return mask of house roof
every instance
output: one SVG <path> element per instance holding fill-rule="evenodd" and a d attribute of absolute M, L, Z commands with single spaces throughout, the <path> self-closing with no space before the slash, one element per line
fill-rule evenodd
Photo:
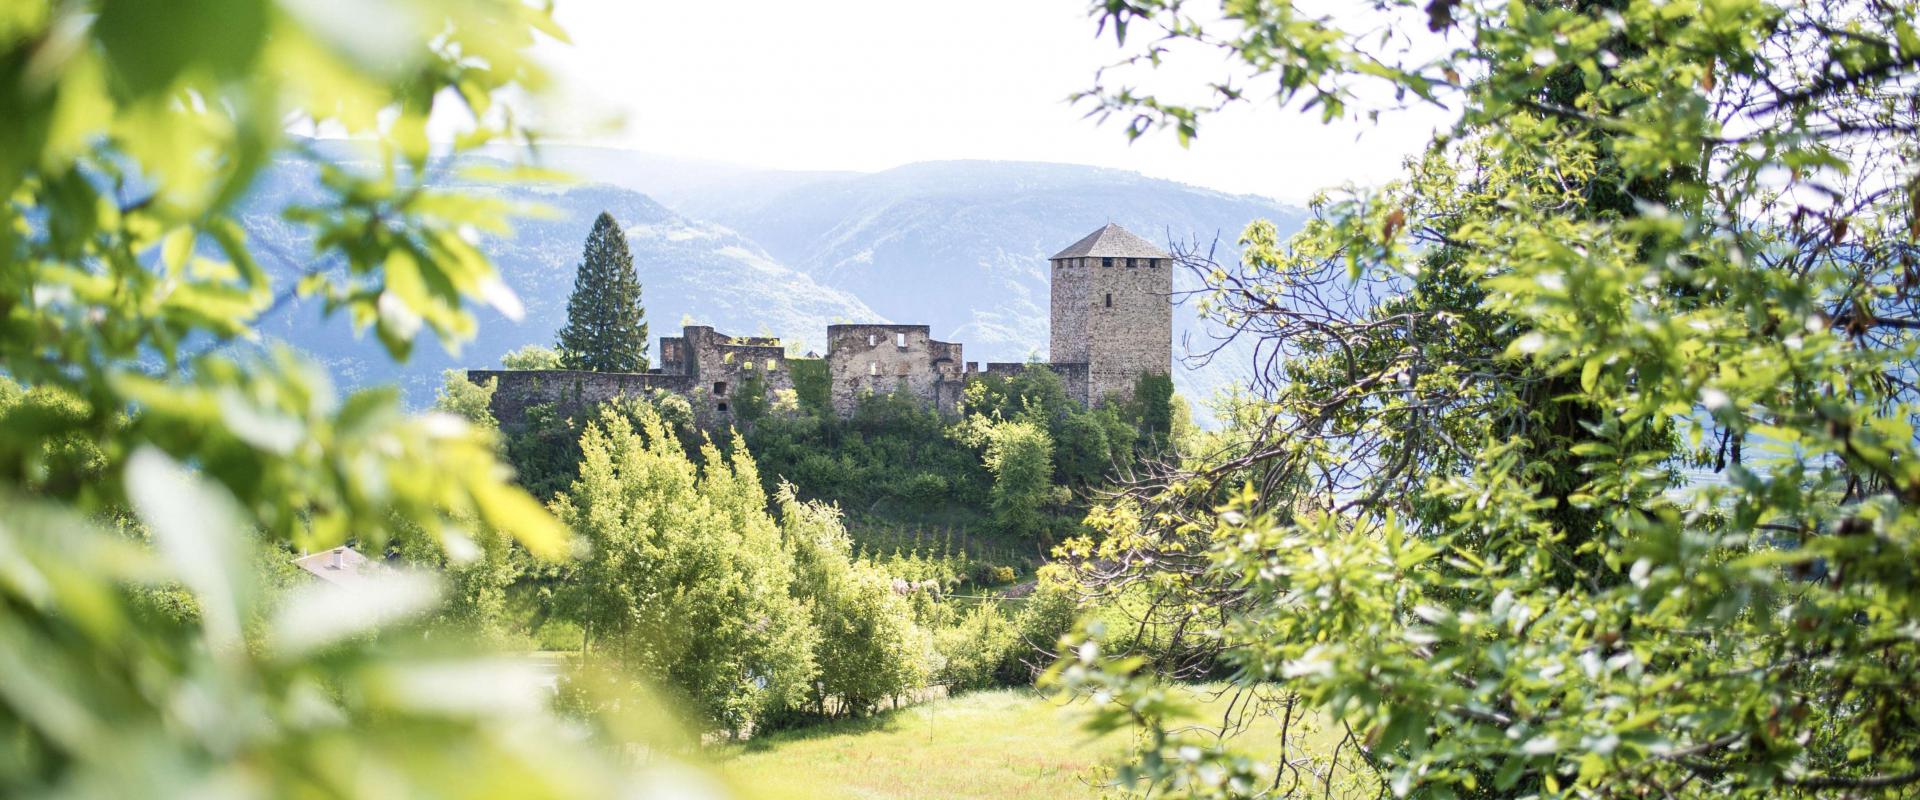
<path fill-rule="evenodd" d="M 370 560 L 351 547 L 341 546 L 295 559 L 294 564 L 306 572 L 321 580 L 337 584 L 354 584 L 368 579 L 369 574 L 376 565 Z"/>
<path fill-rule="evenodd" d="M 1049 260 L 1084 257 L 1121 257 L 1171 259 L 1169 254 L 1151 242 L 1126 230 L 1119 225 L 1110 223 L 1053 256 Z"/>

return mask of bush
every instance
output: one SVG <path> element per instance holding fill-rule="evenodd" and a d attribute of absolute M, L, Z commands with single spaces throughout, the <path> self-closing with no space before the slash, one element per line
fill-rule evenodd
<path fill-rule="evenodd" d="M 869 561 L 853 559 L 851 542 L 836 509 L 795 499 L 790 485 L 781 487 L 778 499 L 784 545 L 794 565 L 793 596 L 803 604 L 818 635 L 811 654 L 818 669 L 811 699 L 814 712 L 823 716 L 833 712 L 855 714 L 868 712 L 882 700 L 924 686 L 939 661 L 933 642 L 916 623 L 908 598 L 894 591 L 895 578 Z"/>
<path fill-rule="evenodd" d="M 1008 584 L 1014 582 L 1017 576 L 1015 570 L 1008 566 L 982 563 L 975 566 L 972 571 L 970 577 L 974 583 L 983 586 L 995 586 Z"/>
<path fill-rule="evenodd" d="M 928 510 L 936 509 L 949 499 L 950 482 L 943 476 L 929 472 L 922 472 L 913 475 L 901 482 L 895 490 L 896 496 L 919 509 Z"/>
<path fill-rule="evenodd" d="M 1021 660 L 1030 650 L 1020 639 L 1018 629 L 992 604 L 983 604 L 975 608 L 954 626 L 940 632 L 937 638 L 938 648 L 946 661 L 939 678 L 954 692 L 1027 684 L 1031 678 L 1030 671 Z"/>
<path fill-rule="evenodd" d="M 568 492 L 552 502 L 557 516 L 589 544 L 591 556 L 573 565 L 562 594 L 573 617 L 589 631 L 588 652 L 594 659 L 609 658 L 626 673 L 654 676 L 689 700 L 704 722 L 736 733 L 752 729 L 761 713 L 800 698 L 813 683 L 816 631 L 809 624 L 809 608 L 793 597 L 794 564 L 777 525 L 769 515 L 754 463 L 737 440 L 730 460 L 707 443 L 698 467 L 649 405 L 635 405 L 634 419 L 607 407 L 582 436 L 579 475 Z"/>

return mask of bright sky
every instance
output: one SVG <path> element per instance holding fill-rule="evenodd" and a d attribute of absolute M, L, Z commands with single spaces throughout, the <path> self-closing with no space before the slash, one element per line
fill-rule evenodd
<path fill-rule="evenodd" d="M 771 168 L 874 171 L 926 159 L 995 159 L 1067 162 L 1121 168 L 1206 187 L 1300 202 L 1321 188 L 1347 182 L 1376 183 L 1397 174 L 1402 159 L 1422 147 L 1441 114 L 1423 113 L 1418 124 L 1322 126 L 1317 118 L 1263 106 L 1239 110 L 1206 123 L 1191 148 L 1182 150 L 1168 133 L 1128 143 L 1117 120 L 1098 126 L 1065 98 L 1091 85 L 1096 69 L 1120 56 L 1110 35 L 1096 40 L 1088 0 L 970 0 L 964 4 L 923 0 L 560 0 L 557 13 L 574 44 L 541 48 L 562 84 L 540 113 L 551 138 Z M 1225 74 L 1217 61 L 1190 65 L 1193 84 Z"/>

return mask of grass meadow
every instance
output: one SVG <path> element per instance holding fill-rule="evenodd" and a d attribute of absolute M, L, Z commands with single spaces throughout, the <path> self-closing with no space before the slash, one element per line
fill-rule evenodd
<path fill-rule="evenodd" d="M 1130 736 L 1123 732 L 1094 737 L 1081 728 L 1087 706 L 1064 703 L 1031 689 L 1008 689 L 943 698 L 865 718 L 773 734 L 718 749 L 713 755 L 718 771 L 751 798 L 770 800 L 1011 800 L 1015 798 L 1098 798 L 1109 788 L 1099 785 L 1104 767 L 1125 752 Z M 1237 737 L 1236 750 L 1272 758 L 1280 753 L 1276 722 L 1262 720 Z M 1201 689 L 1192 692 L 1200 719 L 1218 721 L 1227 704 Z M 1304 737 L 1305 746 L 1319 753 L 1330 752 L 1337 738 L 1322 729 Z M 1341 791 L 1337 784 L 1333 796 L 1372 796 L 1374 792 Z"/>

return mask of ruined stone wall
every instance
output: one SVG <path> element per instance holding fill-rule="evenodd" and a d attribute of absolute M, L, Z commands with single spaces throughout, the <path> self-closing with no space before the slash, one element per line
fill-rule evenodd
<path fill-rule="evenodd" d="M 1168 259 L 1087 257 L 1051 260 L 1050 368 L 1061 377 L 1069 397 L 1091 407 L 1112 398 L 1128 400 L 1140 375 L 1172 371 L 1172 265 Z M 686 326 L 681 336 L 660 338 L 659 369 L 641 375 L 559 371 L 470 371 L 472 380 L 500 379 L 493 410 L 503 424 L 519 424 L 530 405 L 551 401 L 568 414 L 611 398 L 663 389 L 685 396 L 702 424 L 721 429 L 733 421 L 740 386 L 756 376 L 764 382 L 768 403 L 795 384 L 780 340 L 768 337 L 729 337 L 708 326 Z M 947 414 L 955 413 L 967 382 L 988 375 L 1017 375 L 1028 363 L 988 363 L 984 369 L 962 362 L 962 344 L 933 340 L 926 325 L 829 325 L 824 370 L 829 408 L 841 416 L 850 415 L 866 394 L 901 392 Z"/>
<path fill-rule="evenodd" d="M 1145 373 L 1170 374 L 1172 358 L 1172 269 L 1170 260 L 1113 258 L 1111 267 L 1102 259 L 1090 259 L 1095 265 L 1089 267 L 1087 337 L 1087 398 L 1095 405 L 1111 397 L 1124 401 L 1130 399 L 1137 379 Z"/>
<path fill-rule="evenodd" d="M 562 414 L 576 414 L 621 396 L 643 396 L 658 388 L 687 398 L 699 425 L 722 430 L 733 422 L 739 387 L 753 375 L 761 378 L 769 405 L 781 391 L 794 388 L 785 353 L 778 340 L 765 337 L 729 337 L 706 326 L 688 326 L 680 337 L 662 337 L 660 341 L 661 368 L 647 373 L 604 373 L 562 370 L 520 371 L 496 370 L 471 370 L 468 379 L 477 383 L 498 379 L 491 411 L 504 427 L 522 424 L 529 406 L 552 402 Z"/>
<path fill-rule="evenodd" d="M 498 382 L 489 408 L 503 427 L 514 427 L 525 423 L 527 410 L 535 405 L 551 403 L 562 416 L 587 412 L 596 404 L 620 397 L 644 397 L 657 388 L 684 395 L 692 392 L 694 386 L 692 377 L 654 373 L 606 373 L 566 370 L 468 370 L 468 381 L 481 385 L 492 379 Z"/>
<path fill-rule="evenodd" d="M 1042 367 L 1052 371 L 1061 378 L 1065 392 L 1069 398 L 1086 405 L 1089 373 L 1088 365 L 1081 363 L 988 362 L 984 365 L 968 364 L 967 379 L 971 381 L 990 376 L 1013 378 L 1029 367 Z"/>
<path fill-rule="evenodd" d="M 965 379 L 960 344 L 932 340 L 928 325 L 829 325 L 827 363 L 831 382 L 829 396 L 831 407 L 842 416 L 851 415 L 863 395 L 902 392 L 948 414 L 954 413 Z"/>

